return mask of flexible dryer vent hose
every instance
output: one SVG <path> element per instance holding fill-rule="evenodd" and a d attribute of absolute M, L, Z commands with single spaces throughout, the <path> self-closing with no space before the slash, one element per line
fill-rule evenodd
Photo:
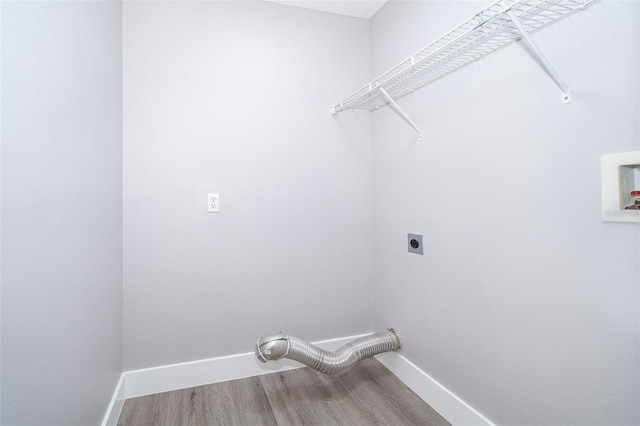
<path fill-rule="evenodd" d="M 330 374 L 341 374 L 353 367 L 360 360 L 385 352 L 398 350 L 401 346 L 400 338 L 392 328 L 387 330 L 359 338 L 343 346 L 334 352 L 327 351 L 305 341 L 282 332 L 276 335 L 264 338 L 260 337 L 257 342 L 255 351 L 258 359 L 263 362 L 287 358 L 297 361 L 323 373 Z"/>

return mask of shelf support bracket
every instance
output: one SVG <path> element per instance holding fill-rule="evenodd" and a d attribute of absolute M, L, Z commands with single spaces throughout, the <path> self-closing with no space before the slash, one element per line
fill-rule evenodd
<path fill-rule="evenodd" d="M 418 132 L 418 139 L 423 141 L 424 137 L 422 132 L 400 107 L 394 100 L 382 87 L 377 87 L 383 95 L 389 102 L 396 113 L 402 117 L 410 126 Z"/>
<path fill-rule="evenodd" d="M 561 78 L 544 55 L 540 48 L 536 44 L 513 11 L 513 10 L 506 6 L 504 11 L 519 31 L 522 40 L 535 56 L 538 62 L 545 71 L 562 91 L 562 95 L 561 99 L 563 104 L 571 102 L 571 92 L 570 88 Z"/>

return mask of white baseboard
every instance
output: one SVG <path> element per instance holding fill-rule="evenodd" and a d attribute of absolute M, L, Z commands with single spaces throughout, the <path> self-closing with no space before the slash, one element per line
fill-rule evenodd
<path fill-rule="evenodd" d="M 102 422 L 102 426 L 116 426 L 124 404 L 126 398 L 125 391 L 125 373 L 122 373 L 116 387 L 113 395 Z"/>
<path fill-rule="evenodd" d="M 285 359 L 276 362 L 262 363 L 257 360 L 254 351 L 240 354 L 124 372 L 121 376 L 101 426 L 116 426 L 124 404 L 125 399 L 197 386 L 305 367 L 301 363 Z M 377 356 L 380 362 L 453 425 L 473 425 L 494 426 L 491 422 L 408 360 L 397 353 L 393 352 Z M 328 351 L 334 351 L 347 343 L 365 335 L 357 335 L 341 338 L 314 342 L 314 344 Z"/>
<path fill-rule="evenodd" d="M 403 356 L 396 352 L 389 352 L 375 356 L 384 365 L 397 377 L 441 415 L 454 426 L 470 426 L 474 425 L 495 426 L 492 422 L 414 364 Z"/>
<path fill-rule="evenodd" d="M 126 399 L 158 393 L 255 376 L 304 367 L 304 365 L 291 360 L 285 359 L 274 362 L 262 363 L 256 359 L 255 352 L 248 352 L 239 354 L 182 363 L 123 372 L 108 409 L 103 419 L 102 426 L 116 426 L 119 417 Z M 366 335 L 369 333 L 347 337 L 314 342 L 312 343 L 328 351 L 334 351 L 350 341 Z"/>

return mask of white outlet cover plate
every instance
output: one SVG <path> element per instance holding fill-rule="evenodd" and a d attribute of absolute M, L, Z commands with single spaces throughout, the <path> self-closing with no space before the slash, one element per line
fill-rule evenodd
<path fill-rule="evenodd" d="M 208 208 L 208 212 L 212 213 L 216 213 L 219 212 L 219 193 L 209 193 L 208 196 L 208 202 L 207 206 Z"/>

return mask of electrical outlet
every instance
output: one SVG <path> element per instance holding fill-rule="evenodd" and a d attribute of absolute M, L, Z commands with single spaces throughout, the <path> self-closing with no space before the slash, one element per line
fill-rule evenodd
<path fill-rule="evenodd" d="M 219 194 L 217 193 L 209 193 L 208 196 L 208 212 L 219 212 Z"/>
<path fill-rule="evenodd" d="M 423 255 L 423 249 L 422 245 L 423 241 L 423 236 L 419 234 L 411 234 L 411 233 L 407 235 L 408 251 L 412 253 Z"/>

